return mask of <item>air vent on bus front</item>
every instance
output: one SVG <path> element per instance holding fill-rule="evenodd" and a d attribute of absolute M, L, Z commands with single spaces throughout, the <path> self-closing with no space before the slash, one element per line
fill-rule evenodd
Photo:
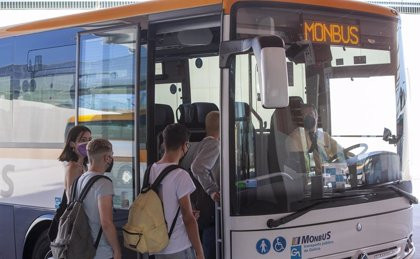
<path fill-rule="evenodd" d="M 400 252 L 401 248 L 399 247 L 391 247 L 391 248 L 379 250 L 378 251 L 370 252 L 368 254 L 369 258 L 380 259 L 388 259 L 397 258 L 397 256 Z"/>

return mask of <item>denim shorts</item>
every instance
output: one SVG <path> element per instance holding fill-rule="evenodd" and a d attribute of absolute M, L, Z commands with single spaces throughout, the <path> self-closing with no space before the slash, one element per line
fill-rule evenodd
<path fill-rule="evenodd" d="M 196 259 L 195 252 L 192 247 L 191 247 L 182 251 L 172 254 L 158 254 L 154 255 L 155 259 Z"/>

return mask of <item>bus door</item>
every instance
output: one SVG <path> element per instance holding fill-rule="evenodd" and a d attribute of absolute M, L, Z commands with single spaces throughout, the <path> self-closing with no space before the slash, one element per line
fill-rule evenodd
<path fill-rule="evenodd" d="M 126 223 L 128 216 L 128 210 L 136 195 L 136 183 L 139 182 L 140 168 L 143 163 L 140 159 L 141 150 L 138 145 L 145 145 L 146 137 L 145 133 L 139 134 L 140 129 L 145 129 L 145 118 L 145 111 L 135 107 L 146 107 L 142 103 L 141 92 L 146 93 L 140 89 L 140 75 L 139 60 L 142 52 L 138 43 L 139 26 L 125 26 L 82 32 L 78 35 L 77 90 L 77 123 L 85 125 L 91 129 L 93 138 L 104 138 L 110 140 L 113 146 L 114 162 L 112 172 L 105 174 L 112 179 L 114 190 L 113 204 L 114 208 L 114 220 L 121 240 L 122 236 L 121 227 Z M 136 258 L 135 254 L 124 249 L 124 258 Z"/>
<path fill-rule="evenodd" d="M 148 154 L 150 162 L 159 160 L 163 154 L 161 133 L 167 125 L 174 123 L 180 123 L 186 126 L 191 134 L 190 139 L 191 149 L 180 164 L 184 169 L 190 170 L 193 157 L 197 154 L 194 148 L 206 135 L 204 120 L 209 111 L 220 110 L 220 79 L 219 58 L 218 54 L 220 42 L 220 14 L 206 13 L 196 17 L 183 17 L 175 21 L 154 23 L 150 23 L 148 40 L 149 56 L 149 71 L 148 92 L 149 121 L 153 119 L 149 126 L 151 139 Z M 197 200 L 192 200 L 194 209 L 200 210 L 200 217 L 198 223 L 201 230 L 207 226 L 212 226 L 221 221 L 214 217 L 215 210 L 210 206 L 206 208 Z M 219 175 L 215 167 L 219 167 L 219 163 L 211 170 L 215 180 L 218 182 Z M 221 239 L 217 238 L 218 248 L 222 244 Z M 150 115 L 153 108 L 154 116 Z M 221 210 L 217 210 L 218 216 Z"/>

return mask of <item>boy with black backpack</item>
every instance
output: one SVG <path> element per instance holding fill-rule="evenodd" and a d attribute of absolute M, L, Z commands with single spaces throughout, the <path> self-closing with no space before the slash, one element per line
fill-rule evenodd
<path fill-rule="evenodd" d="M 175 222 L 167 247 L 163 250 L 155 254 L 155 259 L 204 259 L 203 251 L 200 240 L 196 218 L 194 217 L 191 205 L 190 194 L 195 190 L 195 186 L 187 171 L 177 168 L 166 175 L 160 184 L 159 193 L 163 203 L 165 218 L 168 228 Z M 189 133 L 187 128 L 180 124 L 172 124 L 167 126 L 163 132 L 163 139 L 165 150 L 162 159 L 152 165 L 149 174 L 149 184 L 152 184 L 165 169 L 169 166 L 178 164 L 180 159 L 187 153 L 189 146 Z"/>
<path fill-rule="evenodd" d="M 110 172 L 113 164 L 113 158 L 112 145 L 108 140 L 102 139 L 97 139 L 88 143 L 87 150 L 89 161 L 89 166 L 88 171 L 76 179 L 73 184 L 69 204 L 61 217 L 60 217 L 57 236 L 51 244 L 52 255 L 56 259 L 73 259 L 77 258 L 90 259 L 121 259 L 121 251 L 118 240 L 116 229 L 113 222 L 113 215 L 112 204 L 113 188 L 111 180 L 103 174 L 106 172 Z"/>

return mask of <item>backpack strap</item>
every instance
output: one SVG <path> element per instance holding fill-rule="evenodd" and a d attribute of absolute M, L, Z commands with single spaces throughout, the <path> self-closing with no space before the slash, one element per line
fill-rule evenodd
<path fill-rule="evenodd" d="M 91 177 L 86 184 L 79 195 L 78 200 L 79 202 L 83 202 L 83 201 L 85 198 L 90 189 L 96 181 L 100 179 L 100 178 L 104 178 L 107 179 L 112 182 L 112 180 L 108 177 L 104 175 L 96 175 L 92 177 Z"/>
<path fill-rule="evenodd" d="M 143 190 L 149 187 L 150 187 L 149 181 L 150 175 L 150 170 L 153 164 L 148 166 L 145 172 L 145 176 L 144 177 L 142 186 L 141 191 L 143 194 Z"/>
<path fill-rule="evenodd" d="M 151 189 L 152 189 L 156 192 L 158 192 L 158 189 L 159 185 L 164 178 L 172 171 L 179 168 L 183 168 L 178 165 L 173 164 L 166 167 L 159 175 L 153 183 L 150 188 Z M 149 169 L 149 173 L 150 175 L 150 171 Z"/>
<path fill-rule="evenodd" d="M 171 236 L 175 226 L 177 220 L 180 212 L 180 208 L 179 206 L 176 214 L 172 222 L 169 233 L 168 234 L 168 235 L 169 240 Z"/>

